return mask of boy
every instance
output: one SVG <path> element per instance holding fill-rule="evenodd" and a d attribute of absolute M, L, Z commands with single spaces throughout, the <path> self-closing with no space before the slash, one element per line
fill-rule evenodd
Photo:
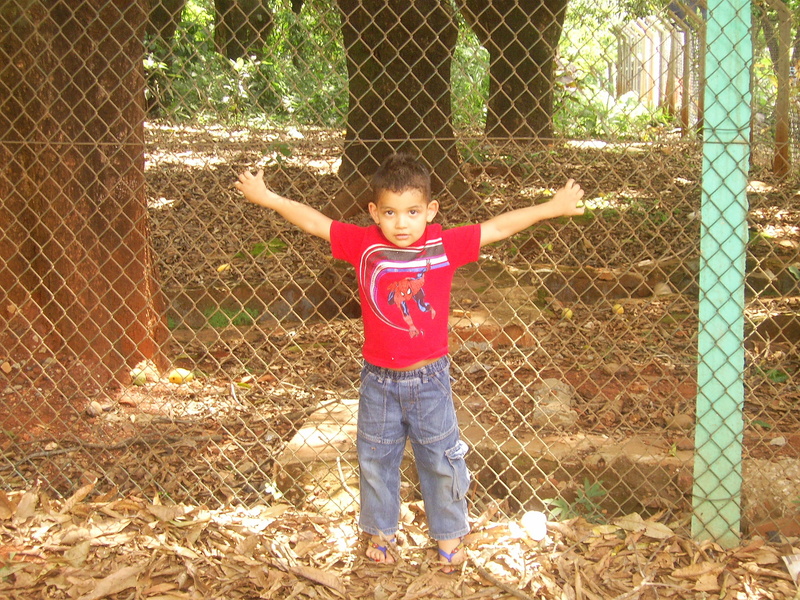
<path fill-rule="evenodd" d="M 375 226 L 361 227 L 334 221 L 312 207 L 281 197 L 265 188 L 263 171 L 242 173 L 235 185 L 250 202 L 272 209 L 303 230 L 330 242 L 333 256 L 350 262 L 356 268 L 364 325 L 364 340 L 358 419 L 357 449 L 360 472 L 360 528 L 371 537 L 366 556 L 377 562 L 393 562 L 387 546 L 393 540 L 399 520 L 400 465 L 407 439 L 411 440 L 431 537 L 437 540 L 442 570 L 449 571 L 464 560 L 462 538 L 469 532 L 466 497 L 470 478 L 464 458 L 468 447 L 460 438 L 450 387 L 448 347 L 448 321 L 452 278 L 457 267 L 478 260 L 480 247 L 506 238 L 544 219 L 582 214 L 583 189 L 571 179 L 546 203 L 507 212 L 481 223 L 444 230 L 432 222 L 440 205 L 431 195 L 429 170 L 407 154 L 393 154 L 386 159 L 371 180 L 373 198 L 368 207 Z"/>

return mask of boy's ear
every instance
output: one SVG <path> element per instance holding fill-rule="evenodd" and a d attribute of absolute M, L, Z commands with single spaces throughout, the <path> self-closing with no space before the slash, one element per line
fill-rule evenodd
<path fill-rule="evenodd" d="M 377 205 L 373 202 L 369 202 L 368 206 L 368 210 L 370 215 L 375 223 L 378 224 L 379 222 Z"/>
<path fill-rule="evenodd" d="M 439 202 L 436 200 L 431 200 L 427 206 L 427 222 L 430 223 L 434 218 L 438 212 L 439 208 Z"/>

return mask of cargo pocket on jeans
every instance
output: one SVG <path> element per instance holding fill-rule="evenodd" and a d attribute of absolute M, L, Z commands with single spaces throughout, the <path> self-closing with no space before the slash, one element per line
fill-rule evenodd
<path fill-rule="evenodd" d="M 463 440 L 459 440 L 455 446 L 445 451 L 445 455 L 454 472 L 453 481 L 453 499 L 459 501 L 465 498 L 468 491 L 470 480 L 470 474 L 465 461 L 465 456 L 468 451 L 468 446 Z"/>

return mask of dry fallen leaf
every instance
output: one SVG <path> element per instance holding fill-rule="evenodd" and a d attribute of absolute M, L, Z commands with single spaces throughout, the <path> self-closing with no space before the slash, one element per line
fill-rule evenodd
<path fill-rule="evenodd" d="M 94 481 L 81 487 L 68 499 L 67 499 L 59 512 L 64 515 L 69 512 L 89 495 L 94 488 L 97 480 L 95 479 Z"/>
<path fill-rule="evenodd" d="M 260 540 L 260 536 L 256 535 L 249 535 L 238 544 L 235 548 L 236 552 L 244 556 L 251 556 L 253 552 L 256 548 Z"/>
<path fill-rule="evenodd" d="M 87 561 L 92 544 L 91 540 L 87 539 L 79 542 L 64 552 L 64 559 L 72 566 L 77 568 L 83 566 Z"/>
<path fill-rule="evenodd" d="M 16 524 L 24 522 L 33 516 L 35 513 L 38 502 L 38 497 L 36 493 L 32 491 L 26 491 L 23 495 L 18 504 L 14 516 L 13 520 Z"/>
<path fill-rule="evenodd" d="M 702 575 L 698 578 L 696 583 L 693 588 L 694 590 L 704 592 L 716 592 L 720 591 L 721 587 L 719 584 L 718 579 L 719 572 L 710 572 Z"/>
<path fill-rule="evenodd" d="M 15 512 L 16 506 L 6 494 L 0 489 L 0 520 L 9 519 Z"/>
<path fill-rule="evenodd" d="M 144 565 L 132 565 L 123 567 L 97 582 L 93 590 L 79 597 L 77 600 L 98 600 L 132 587 L 136 586 L 139 576 L 145 568 Z"/>
<path fill-rule="evenodd" d="M 172 521 L 184 516 L 191 510 L 182 505 L 148 505 L 146 509 L 160 521 Z"/>
<path fill-rule="evenodd" d="M 650 521 L 645 521 L 645 535 L 651 538 L 658 539 L 668 539 L 675 536 L 675 532 L 666 525 L 658 522 Z"/>
<path fill-rule="evenodd" d="M 341 579 L 333 573 L 321 570 L 317 568 L 301 565 L 288 568 L 290 572 L 321 584 L 337 592 L 344 597 L 347 594 Z"/>
<path fill-rule="evenodd" d="M 646 527 L 645 522 L 638 513 L 632 513 L 613 520 L 613 524 L 628 531 L 643 531 Z"/>
<path fill-rule="evenodd" d="M 671 575 L 676 578 L 687 579 L 697 579 L 709 573 L 718 573 L 724 570 L 725 564 L 714 562 L 705 562 L 701 563 L 698 563 L 674 570 Z"/>

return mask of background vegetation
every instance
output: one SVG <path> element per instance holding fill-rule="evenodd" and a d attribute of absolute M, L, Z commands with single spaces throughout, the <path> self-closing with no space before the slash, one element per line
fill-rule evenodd
<path fill-rule="evenodd" d="M 275 26 L 263 51 L 232 61 L 215 52 L 213 37 L 213 3 L 209 0 L 189 0 L 171 48 L 165 48 L 159 40 L 150 40 L 145 65 L 148 77 L 148 97 L 152 116 L 179 122 L 263 125 L 296 125 L 343 128 L 347 109 L 347 73 L 341 41 L 339 15 L 332 1 L 310 0 L 298 15 L 281 2 L 274 9 Z M 670 119 L 663 111 L 650 109 L 631 94 L 615 99 L 610 61 L 614 55 L 614 36 L 609 26 L 598 32 L 598 22 L 623 21 L 637 14 L 621 9 L 615 0 L 600 2 L 580 0 L 570 3 L 565 29 L 570 35 L 563 36 L 557 66 L 555 117 L 556 134 L 565 138 L 608 137 L 639 140 L 655 127 L 668 126 Z M 459 42 L 452 67 L 453 119 L 455 128 L 463 133 L 479 131 L 484 122 L 488 92 L 488 54 L 465 22 L 459 17 Z"/>

